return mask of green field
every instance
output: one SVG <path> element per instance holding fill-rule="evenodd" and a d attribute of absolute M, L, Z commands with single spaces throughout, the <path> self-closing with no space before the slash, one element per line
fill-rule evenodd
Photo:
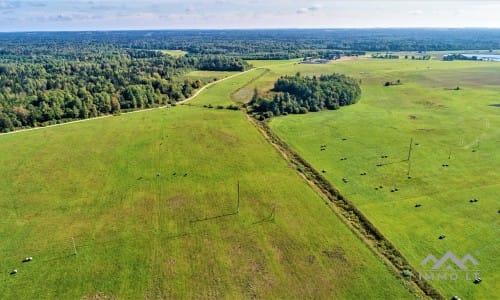
<path fill-rule="evenodd" d="M 231 75 L 237 74 L 239 72 L 221 71 L 191 71 L 182 76 L 183 77 L 181 78 L 193 80 L 191 81 L 201 80 L 206 83 L 209 83 L 217 80 L 223 78 L 227 77 Z"/>
<path fill-rule="evenodd" d="M 230 94 L 264 71 L 256 70 L 209 87 L 190 105 L 127 114 L 60 126 L 0 136 L 0 168 L 2 176 L 0 238 L 0 282 L 2 299 L 73 299 L 109 296 L 124 299 L 229 298 L 406 299 L 414 298 L 380 260 L 341 221 L 247 120 L 244 112 L 202 108 L 207 104 L 230 104 Z M 237 181 L 240 185 L 241 209 L 237 214 Z M 32 256 L 34 261 L 22 264 L 21 259 Z M 19 271 L 16 275 L 8 275 L 14 267 Z M 75 241 L 77 254 L 73 252 L 72 237 Z M 489 201 L 481 198 L 480 208 Z"/>
<path fill-rule="evenodd" d="M 173 57 L 180 57 L 184 56 L 189 53 L 188 52 L 181 50 L 159 50 L 164 54 L 165 54 L 169 55 Z"/>
<path fill-rule="evenodd" d="M 429 253 L 439 259 L 449 250 L 461 258 L 469 253 L 478 260 L 479 266 L 467 265 L 470 270 L 478 270 L 483 281 L 477 285 L 472 283 L 473 274 L 465 281 L 466 272 L 459 272 L 459 280 L 442 279 L 429 281 L 447 297 L 457 294 L 464 299 L 491 299 L 498 295 L 500 238 L 499 207 L 498 197 L 500 187 L 500 64 L 483 62 L 458 62 L 391 60 L 374 60 L 362 58 L 324 65 L 293 65 L 272 67 L 268 75 L 261 80 L 261 85 L 269 88 L 276 77 L 282 74 L 316 74 L 334 72 L 345 73 L 362 80 L 363 95 L 359 103 L 339 110 L 276 118 L 271 123 L 272 129 L 276 132 L 319 171 L 366 215 L 421 273 L 431 268 L 420 265 Z M 397 86 L 383 87 L 384 82 L 399 80 L 404 84 Z M 413 139 L 410 171 L 408 161 L 410 139 Z M 479 202 L 469 203 L 470 198 L 478 198 Z M 328 145 L 325 151 L 320 150 L 320 145 Z M 437 239 L 442 234 L 447 236 L 443 239 Z M 458 85 L 461 90 L 451 90 Z M 422 207 L 415 207 L 418 202 Z"/>

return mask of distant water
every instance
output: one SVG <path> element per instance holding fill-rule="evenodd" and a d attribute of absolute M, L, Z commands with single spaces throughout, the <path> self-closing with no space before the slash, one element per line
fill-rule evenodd
<path fill-rule="evenodd" d="M 477 60 L 494 61 L 499 61 L 500 63 L 500 55 L 494 54 L 464 54 L 462 55 L 468 58 L 477 57 Z"/>

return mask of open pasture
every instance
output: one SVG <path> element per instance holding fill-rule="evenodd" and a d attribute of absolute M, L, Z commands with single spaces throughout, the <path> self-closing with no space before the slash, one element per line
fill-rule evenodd
<path fill-rule="evenodd" d="M 421 262 L 431 253 L 439 260 L 449 249 L 461 259 L 468 253 L 478 260 L 479 266 L 467 264 L 468 270 L 478 270 L 482 279 L 480 284 L 473 284 L 475 274 L 459 271 L 459 280 L 437 279 L 429 281 L 447 297 L 458 295 L 465 299 L 488 299 L 497 296 L 500 274 L 498 255 L 500 248 L 500 208 L 498 198 L 500 190 L 500 83 L 497 76 L 500 72 L 500 63 L 391 60 L 358 59 L 315 66 L 305 65 L 277 66 L 271 70 L 275 78 L 281 74 L 317 74 L 333 72 L 345 73 L 361 80 L 363 94 L 359 103 L 339 110 L 276 118 L 271 123 L 272 128 L 362 211 L 420 272 L 425 273 L 431 266 L 422 266 Z M 403 84 L 385 87 L 384 82 L 400 80 Z M 459 268 L 451 262 L 440 271 L 448 272 L 447 267 Z M 268 85 L 274 79 L 269 75 L 262 85 Z M 411 156 L 408 161 L 411 141 Z M 476 197 L 478 202 L 469 202 Z"/>
<path fill-rule="evenodd" d="M 190 105 L 146 111 L 55 127 L 0 136 L 0 167 L 2 178 L 0 193 L 1 220 L 0 225 L 0 284 L 2 299 L 74 299 L 111 296 L 121 299 L 239 298 L 406 299 L 414 298 L 387 268 L 336 216 L 317 194 L 301 179 L 248 121 L 242 112 L 203 108 L 205 104 L 228 105 L 232 92 L 262 72 L 256 70 L 209 87 Z M 20 262 L 24 257 L 34 257 L 31 262 Z M 238 211 L 238 180 L 241 204 Z M 17 275 L 9 274 L 16 267 Z"/>

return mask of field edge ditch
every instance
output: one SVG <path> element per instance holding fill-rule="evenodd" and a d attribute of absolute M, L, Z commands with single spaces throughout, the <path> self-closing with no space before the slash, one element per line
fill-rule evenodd
<path fill-rule="evenodd" d="M 396 248 L 368 219 L 353 203 L 346 198 L 323 176 L 310 164 L 296 152 L 271 129 L 266 121 L 260 121 L 247 114 L 247 118 L 258 130 L 263 136 L 297 172 L 312 188 L 316 190 L 329 206 L 348 227 L 386 264 L 396 277 L 402 281 L 403 285 L 418 297 L 427 297 L 433 299 L 445 299 L 445 297 L 429 283 L 423 279 L 417 277 L 418 272 Z"/>

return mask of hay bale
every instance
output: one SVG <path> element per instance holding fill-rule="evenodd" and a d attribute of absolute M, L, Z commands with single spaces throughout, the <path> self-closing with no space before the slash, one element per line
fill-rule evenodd
<path fill-rule="evenodd" d="M 17 274 L 18 270 L 17 272 L 17 269 L 13 269 L 10 273 L 10 275 L 14 275 Z"/>

